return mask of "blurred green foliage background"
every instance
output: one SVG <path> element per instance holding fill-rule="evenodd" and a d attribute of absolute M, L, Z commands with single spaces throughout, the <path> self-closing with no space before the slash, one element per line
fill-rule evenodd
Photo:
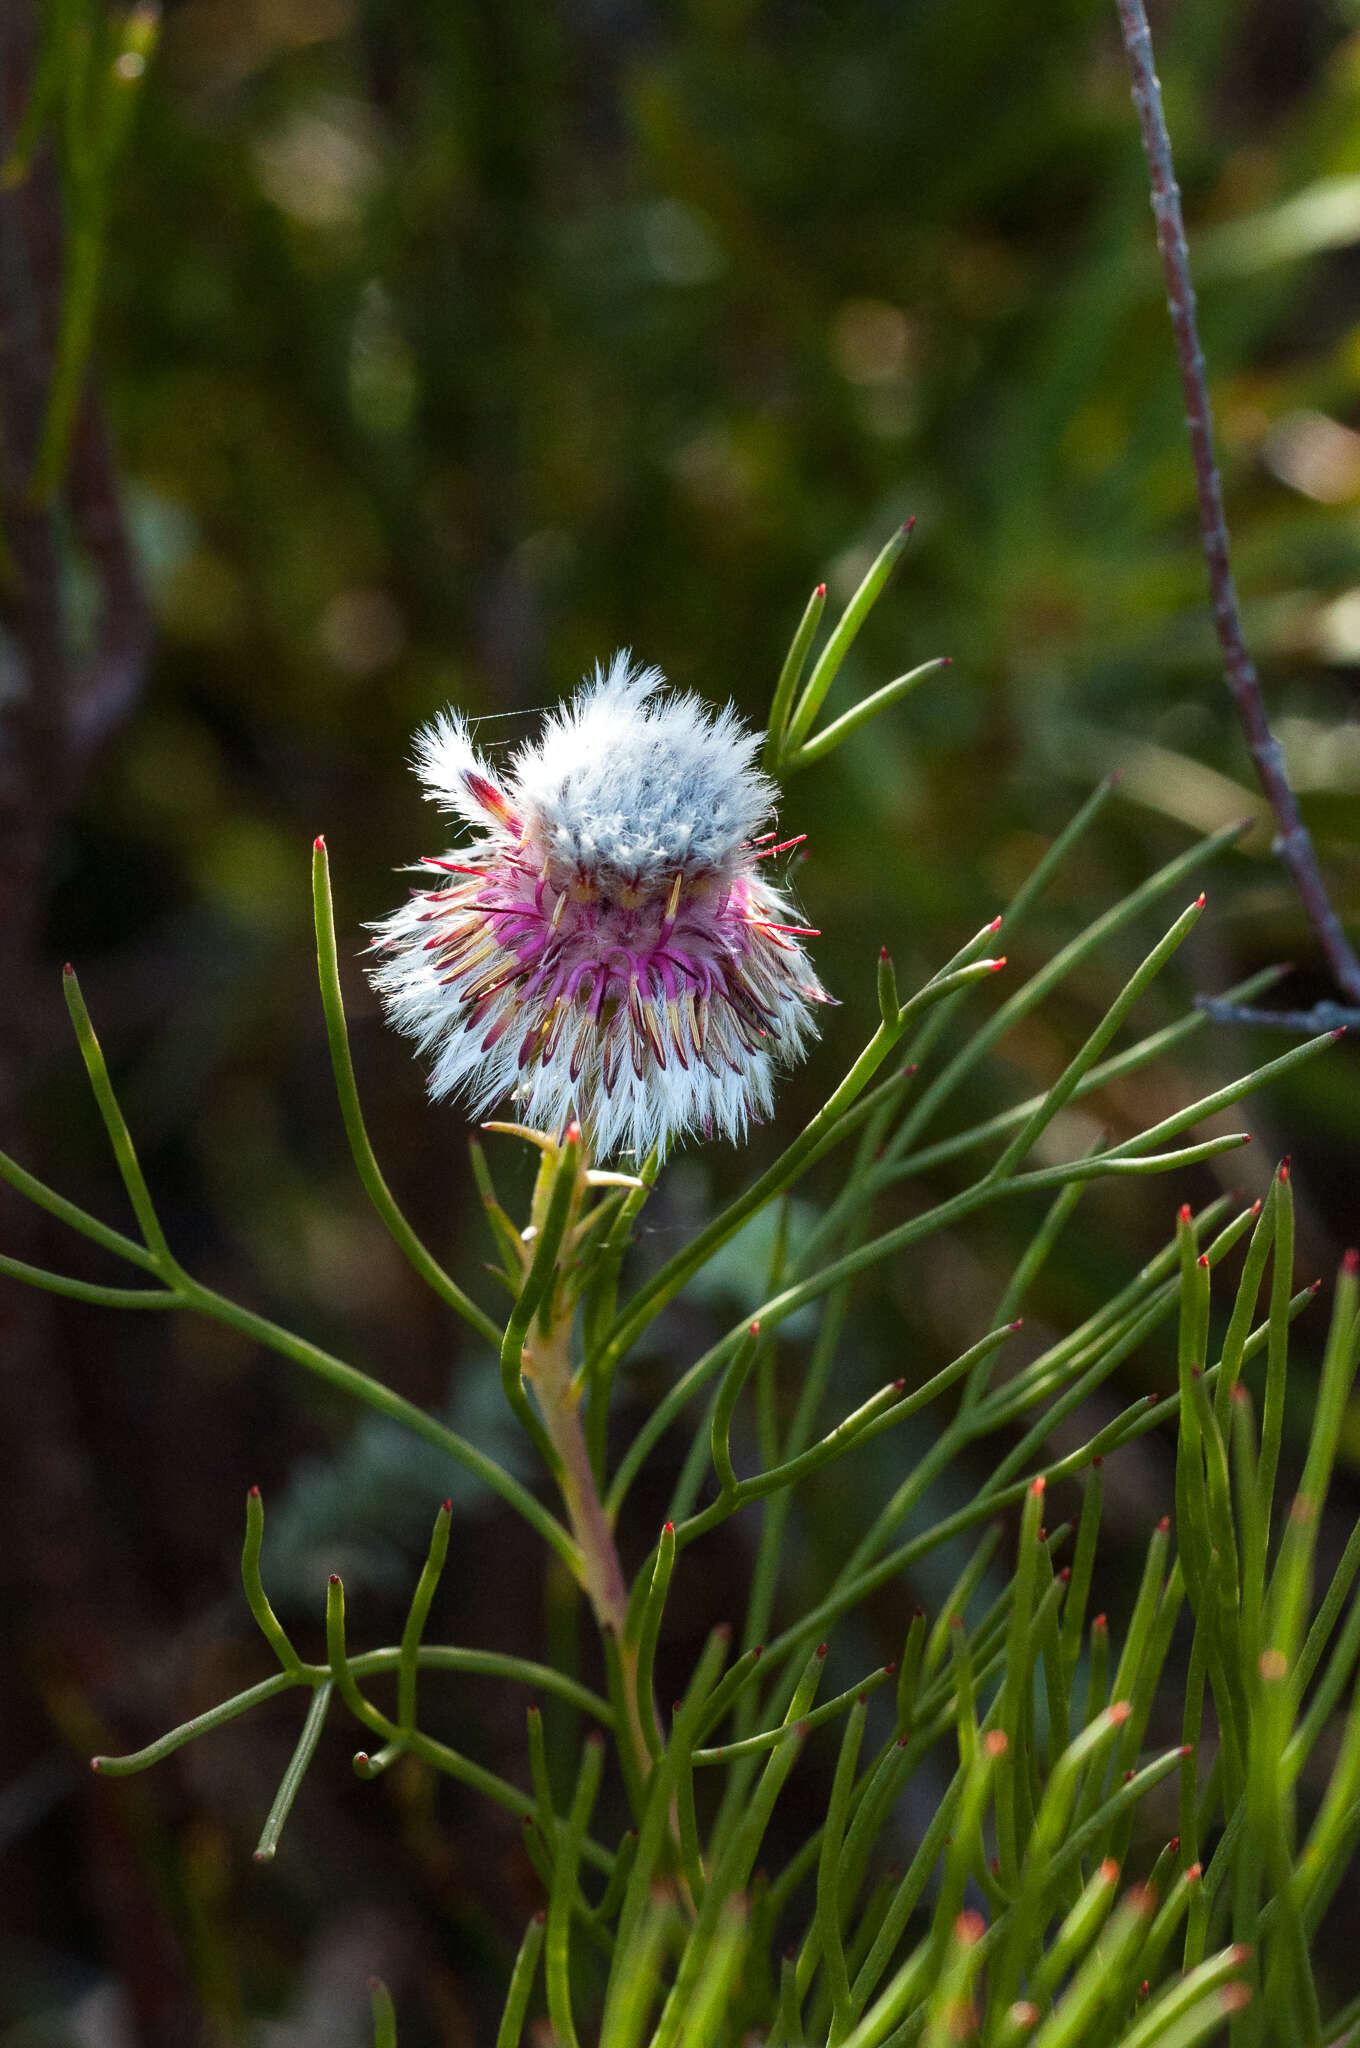
<path fill-rule="evenodd" d="M 811 838 L 795 882 L 841 1011 L 779 1105 L 783 1134 L 817 1106 L 868 1031 L 877 945 L 892 946 L 903 990 L 998 909 L 1096 779 L 1124 778 L 1099 834 L 1018 944 L 1022 972 L 1201 829 L 1257 814 L 1244 848 L 1205 874 L 1211 913 L 1145 1030 L 1271 959 L 1297 960 L 1288 1000 L 1331 994 L 1270 838 L 1213 652 L 1173 358 L 1117 27 L 1109 0 L 691 0 L 180 0 L 169 9 L 115 186 L 96 348 L 131 523 L 154 597 L 157 647 L 144 692 L 54 837 L 28 1064 L 29 1153 L 59 1185 L 122 1220 L 59 997 L 58 964 L 75 959 L 176 1246 L 208 1279 L 289 1319 L 485 1435 L 502 1429 L 484 1359 L 421 1297 L 353 1185 L 332 1100 L 310 948 L 309 843 L 328 835 L 361 1090 L 393 1186 L 463 1279 L 486 1253 L 457 1109 L 429 1109 L 407 1047 L 384 1032 L 357 965 L 365 924 L 394 902 L 400 864 L 444 844 L 403 762 L 412 728 L 452 700 L 494 750 L 618 645 L 758 722 L 812 583 L 843 601 L 894 524 L 914 513 L 916 536 L 829 706 L 939 652 L 955 665 L 785 793 L 780 823 Z M 21 1521 L 5 1689 L 0 2043 L 359 2040 L 366 1975 L 382 1968 L 405 2008 L 404 2042 L 486 2040 L 491 1997 L 536 1886 L 511 1830 L 475 1803 L 402 1776 L 355 1788 L 338 1737 L 315 1768 L 276 1867 L 254 1872 L 248 1852 L 295 1733 L 286 1712 L 202 1746 L 151 1779 L 88 1788 L 79 1756 L 143 1741 L 256 1668 L 230 1561 L 245 1484 L 265 1486 L 278 1604 L 319 1621 L 325 1572 L 344 1565 L 373 1641 L 385 1640 L 445 1474 L 221 1332 L 69 1309 L 44 1325 L 61 1412 L 15 1460 L 75 1505 L 59 1526 Z M 1353 0 L 1166 0 L 1153 19 L 1191 233 L 1247 631 L 1337 906 L 1355 932 L 1360 892 L 1360 20 Z M 861 1311 L 846 1396 L 976 1337 L 1034 1218 L 999 1212 Z M 1360 1069 L 1346 1048 L 1252 1106 L 1254 1186 L 1292 1145 L 1308 1269 L 1324 1271 L 1355 1234 Z M 518 1533 L 467 1497 L 441 1619 L 454 1639 L 574 1654 L 569 1602 Z M 1122 1280 L 1201 1183 L 1093 1193 L 1032 1312 L 1060 1326 Z M 1048 1081 L 1133 952 L 1118 952 L 1007 1046 L 968 1106 L 982 1114 Z M 747 1152 L 687 1152 L 649 1210 L 650 1256 L 772 1152 L 768 1131 Z M 1196 1039 L 1194 1075 L 1154 1069 L 1103 1107 L 1112 1123 L 1156 1114 L 1278 1043 L 1213 1027 Z M 740 1264 L 669 1317 L 628 1398 L 687 1358 L 745 1283 Z M 520 1770 L 520 1702 L 486 1693 L 444 1704 L 462 1746 Z M 1110 1478 L 1115 1535 L 1171 1505 L 1164 1451 Z M 811 1499 L 790 1560 L 791 1597 L 856 1507 L 828 1487 Z M 696 1637 L 744 1561 L 737 1541 L 687 1593 Z M 77 626 L 90 609 L 77 553 L 68 598 Z M 1150 1390 L 1171 1377 L 1166 1355 L 1136 1365 Z"/>

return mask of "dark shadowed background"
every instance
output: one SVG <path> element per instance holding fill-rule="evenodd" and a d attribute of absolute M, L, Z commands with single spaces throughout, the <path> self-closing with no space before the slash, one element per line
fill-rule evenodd
<path fill-rule="evenodd" d="M 898 521 L 916 515 L 913 545 L 842 676 L 832 707 L 935 653 L 955 665 L 784 793 L 780 824 L 811 836 L 795 882 L 840 1011 L 748 1151 L 689 1148 L 669 1167 L 637 1256 L 661 1256 L 815 1109 L 867 1035 L 882 941 L 905 989 L 997 911 L 1095 781 L 1118 769 L 1122 791 L 1017 944 L 1017 976 L 1200 832 L 1261 808 L 1213 654 L 1179 399 L 1118 32 L 1109 0 L 707 0 L 653 7 L 607 0 L 183 0 L 169 9 L 115 182 L 95 354 L 105 427 L 155 620 L 145 680 L 86 759 L 32 734 L 30 618 L 12 603 L 0 639 L 0 1107 L 4 1146 L 121 1227 L 127 1218 L 61 1001 L 60 963 L 76 962 L 174 1247 L 199 1275 L 362 1363 L 515 1458 L 490 1361 L 408 1273 L 354 1184 L 330 1082 L 310 934 L 310 842 L 327 833 L 359 1082 L 381 1160 L 421 1230 L 474 1292 L 489 1251 L 457 1108 L 430 1108 L 406 1044 L 384 1030 L 357 964 L 365 930 L 405 885 L 394 869 L 445 842 L 404 763 L 412 728 L 451 700 L 497 749 L 618 645 L 761 722 L 784 648 L 817 579 L 841 602 Z M 300 1640 L 318 1641 L 327 1572 L 344 1569 L 357 1641 L 391 1642 L 448 1470 L 217 1326 L 57 1304 L 0 1281 L 5 1371 L 0 1766 L 0 2046 L 362 2041 L 370 1970 L 388 1976 L 410 2046 L 481 2043 L 537 1884 L 507 1816 L 412 1771 L 357 1785 L 346 1729 L 331 1731 L 269 1870 L 249 1856 L 297 1729 L 289 1698 L 132 1781 L 95 1783 L 88 1754 L 133 1747 L 269 1668 L 234 1577 L 246 1486 L 266 1492 L 266 1583 Z M 1354 0 L 1176 0 L 1153 20 L 1192 235 L 1247 630 L 1338 908 L 1360 914 L 1360 18 Z M 1034 1218 L 1015 1207 L 976 1221 L 859 1305 L 837 1410 L 896 1372 L 919 1377 L 981 1332 Z M 1258 1191 L 1280 1150 L 1295 1155 L 1302 1282 L 1356 1236 L 1360 1069 L 1345 1046 L 1247 1107 L 1257 1144 L 1231 1176 Z M 463 1483 L 434 1634 L 529 1654 L 575 1655 L 572 1603 L 519 1527 Z M 1203 875 L 1210 911 L 1140 1028 L 1274 959 L 1297 961 L 1290 1001 L 1331 994 L 1264 823 Z M 1030 1308 L 1040 1334 L 1072 1324 L 1163 1240 L 1178 1201 L 1214 1192 L 1207 1172 L 1092 1192 Z M 1159 925 L 1123 939 L 1001 1050 L 967 1107 L 980 1115 L 1049 1081 Z M 75 661 L 96 641 L 98 546 L 75 518 L 35 529 L 10 480 L 10 570 L 46 576 Z M 1207 1027 L 1184 1065 L 1136 1076 L 1099 1113 L 1127 1129 L 1283 1048 L 1270 1034 Z M 1172 1505 L 1169 1445 L 1150 1437 L 1109 1469 L 1107 1605 L 1123 1612 L 1147 1523 Z M 425 1688 L 430 1728 L 523 1781 L 522 1698 L 453 1681 Z M 623 1395 L 625 1420 L 750 1297 L 740 1259 L 668 1315 Z M 816 1586 L 865 1493 L 884 1494 L 903 1445 L 809 1494 L 789 1548 L 788 1599 Z M 63 260 L 52 168 L 40 151 L 22 204 L 47 270 L 0 277 L 12 455 L 25 322 Z M 739 1528 L 677 1576 L 677 1673 L 745 1565 Z M 123 1276 L 5 1198 L 3 1248 L 93 1279 Z M 905 1606 L 941 1593 L 931 1578 L 883 1601 L 841 1649 L 851 1668 L 895 1654 Z M 36 9 L 10 0 L 0 87 L 13 133 Z M 1126 1385 L 1156 1391 L 1175 1375 L 1169 1338 L 1125 1368 Z M 1338 1993 L 1356 1973 L 1344 1895 L 1329 1936 Z M 642 1554 L 666 1473 L 621 1536 Z M 1083 1112 L 1054 1135 L 1074 1153 L 1097 1127 Z M 527 1170 L 507 1146 L 495 1165 L 522 1201 Z M 1298 1412 L 1321 1331 L 1303 1324 Z M 1343 1446 L 1353 1506 L 1360 1420 Z"/>

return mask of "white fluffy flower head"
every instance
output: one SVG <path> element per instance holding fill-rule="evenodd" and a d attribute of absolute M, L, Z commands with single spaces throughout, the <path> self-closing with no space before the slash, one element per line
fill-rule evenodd
<path fill-rule="evenodd" d="M 475 1115 L 514 1095 L 522 1121 L 556 1132 L 575 1115 L 600 1158 L 625 1148 L 640 1156 L 693 1129 L 740 1137 L 750 1119 L 769 1113 L 775 1066 L 800 1056 L 814 1030 L 810 1004 L 828 1001 L 798 940 L 809 934 L 762 872 L 761 863 L 784 848 L 765 830 L 774 791 L 752 762 L 758 743 L 729 709 L 714 711 L 692 696 L 668 692 L 659 670 L 638 670 L 622 652 L 552 715 L 499 780 L 477 755 L 464 718 L 448 710 L 417 736 L 416 771 L 438 803 L 477 829 L 471 844 L 419 865 L 435 880 L 377 927 L 375 982 L 392 1021 L 432 1057 L 431 1091 L 468 1097 Z"/>

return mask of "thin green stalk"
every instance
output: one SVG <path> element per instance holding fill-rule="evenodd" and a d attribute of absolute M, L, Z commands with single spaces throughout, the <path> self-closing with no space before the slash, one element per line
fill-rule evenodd
<path fill-rule="evenodd" d="M 74 969 L 68 964 L 63 971 L 63 992 L 95 1099 L 115 1156 L 115 1160 L 148 1249 L 155 1262 L 155 1269 L 172 1287 L 179 1274 L 140 1167 L 131 1135 L 112 1086 L 102 1050 L 93 1028 Z"/>
<path fill-rule="evenodd" d="M 0 1177 L 25 1199 L 74 1230 L 130 1263 L 152 1272 L 160 1271 L 156 1256 L 144 1246 L 104 1223 L 44 1184 L 4 1153 L 0 1151 Z"/>
<path fill-rule="evenodd" d="M 850 1710 L 842 1738 L 822 1832 L 817 1872 L 815 1923 L 831 1996 L 832 2022 L 830 2041 L 834 2043 L 847 2032 L 851 2023 L 850 1986 L 841 1927 L 840 1890 L 840 1858 L 850 1811 L 852 1793 L 867 1711 L 867 1695 L 861 1693 Z"/>
<path fill-rule="evenodd" d="M 1032 1115 L 1045 1098 L 1039 1094 L 908 1155 L 898 1157 L 873 1170 L 874 1189 L 926 1172 L 1010 1134 Z M 1209 1021 L 1206 1011 L 1196 1009 L 1090 1070 L 1078 1084 L 1071 1099 L 1077 1103 L 1109 1084 L 1177 1052 L 1186 1040 L 1205 1029 Z M 1279 983 L 1287 970 L 1272 967 L 1244 980 L 1226 992 L 1223 1001 L 1246 1004 Z M 1009 932 L 1014 912 L 1007 911 L 1006 925 Z"/>
<path fill-rule="evenodd" d="M 676 1555 L 676 1533 L 672 1524 L 668 1523 L 662 1529 L 649 1588 L 639 1617 L 636 1634 L 637 1650 L 634 1684 L 638 1721 L 649 1754 L 654 1761 L 661 1755 L 662 1739 L 656 1720 L 653 1679 L 655 1656 L 663 1613 Z"/>
<path fill-rule="evenodd" d="M 1202 895 L 1178 919 L 1137 968 L 1091 1034 L 989 1170 L 988 1178 L 1004 1178 L 1028 1154 L 1035 1142 L 1069 1100 L 1146 988 L 1183 943 L 1202 915 L 1205 900 Z"/>
<path fill-rule="evenodd" d="M 371 1979 L 369 1984 L 372 2016 L 374 2028 L 374 2048 L 397 2048 L 397 2035 L 395 2010 L 390 1993 L 383 1982 L 376 1977 Z"/>
<path fill-rule="evenodd" d="M 1234 825 L 1207 837 L 1163 867 L 1061 949 L 973 1033 L 932 1084 L 924 1090 L 888 1147 L 889 1159 L 900 1159 L 972 1070 L 1017 1021 L 1040 1003 L 1080 962 L 1242 835 L 1244 825 Z M 1075 842 L 1109 791 L 1100 791 L 1049 849 L 1051 856 Z"/>
<path fill-rule="evenodd" d="M 569 1814 L 560 1832 L 547 1913 L 544 1968 L 549 2016 L 559 2048 L 580 2048 L 572 2011 L 570 1933 L 577 1888 L 577 1875 L 584 1841 L 603 1773 L 604 1747 L 599 1734 L 592 1734 L 586 1741 L 578 1780 Z"/>
<path fill-rule="evenodd" d="M 283 1671 L 296 1678 L 303 1672 L 301 1661 L 269 1601 L 260 1575 L 260 1558 L 263 1539 L 264 1517 L 262 1497 L 258 1486 L 252 1486 L 247 1494 L 246 1527 L 241 1566 L 243 1588 L 253 1618 L 278 1659 Z"/>
<path fill-rule="evenodd" d="M 866 617 L 882 592 L 908 542 L 914 522 L 909 521 L 895 532 L 875 559 L 824 646 L 789 721 L 786 740 L 780 747 L 781 767 L 786 767 L 790 756 L 804 743 L 829 689 Z"/>
<path fill-rule="evenodd" d="M 1245 1134 L 1236 1134 L 1150 1158 L 1133 1157 L 1123 1148 L 1068 1165 L 1031 1171 L 1000 1183 L 976 1185 L 831 1262 L 827 1267 L 762 1304 L 757 1315 L 763 1330 L 771 1329 L 805 1304 L 884 1259 L 946 1229 L 1004 1196 L 1062 1186 L 1069 1180 L 1148 1175 L 1177 1169 L 1234 1150 L 1249 1140 Z M 606 1502 L 606 1513 L 614 1520 L 637 1473 L 658 1440 L 683 1411 L 696 1391 L 724 1364 L 750 1324 L 745 1318 L 686 1372 L 657 1405 L 621 1460 Z M 1297 1051 L 1316 1051 L 1321 1040 Z"/>
<path fill-rule="evenodd" d="M 446 1499 L 436 1515 L 428 1553 L 413 1596 L 402 1636 L 398 1677 L 398 1726 L 407 1731 L 415 1725 L 418 1663 L 418 1653 L 428 1613 L 444 1567 L 450 1537 L 452 1502 Z"/>
<path fill-rule="evenodd" d="M 764 754 L 765 772 L 776 779 L 781 771 L 783 750 L 795 693 L 801 681 L 807 658 L 825 607 L 826 587 L 822 582 L 812 592 L 780 671 L 771 705 Z"/>
<path fill-rule="evenodd" d="M 644 1328 L 747 1219 L 792 1184 L 839 1125 L 913 1017 L 991 971 L 977 960 L 995 930 L 991 924 L 975 935 L 904 1007 L 895 1026 L 881 1025 L 827 1102 L 766 1172 L 639 1290 L 602 1343 L 599 1365 L 593 1369 L 610 1372 Z"/>
<path fill-rule="evenodd" d="M 46 1292 L 94 1305 L 126 1309 L 171 1309 L 185 1305 L 184 1297 L 176 1291 L 147 1288 L 120 1288 L 94 1283 L 55 1273 L 5 1255 L 0 1255 L 0 1274 Z"/>
<path fill-rule="evenodd" d="M 259 1863 L 271 1861 L 275 1854 L 282 1831 L 320 1739 L 333 1693 L 333 1685 L 327 1680 L 314 1689 L 299 1739 L 269 1811 L 254 1852 L 254 1860 Z"/>
<path fill-rule="evenodd" d="M 945 656 L 927 660 L 873 692 L 783 759 L 780 772 L 786 777 L 793 772 L 819 764 L 857 730 L 881 713 L 911 694 L 925 680 L 951 665 L 951 657 Z"/>
<path fill-rule="evenodd" d="M 232 1328 L 244 1337 L 277 1352 L 368 1407 L 400 1423 L 450 1457 L 500 1497 L 542 1536 L 579 1580 L 580 1562 L 576 1545 L 563 1525 L 511 1474 L 452 1429 L 371 1376 L 185 1275 L 181 1281 L 182 1305 L 193 1308 Z"/>
<path fill-rule="evenodd" d="M 495 2048 L 521 2048 L 533 1983 L 546 1932 L 546 1914 L 540 1910 L 528 1923 L 517 1954 L 496 2039 Z"/>
<path fill-rule="evenodd" d="M 460 1289 L 422 1242 L 394 1200 L 372 1150 L 357 1091 L 338 969 L 338 958 L 327 851 L 324 836 L 314 842 L 312 869 L 313 905 L 320 990 L 332 1066 L 341 1115 L 356 1171 L 373 1207 L 399 1249 L 433 1291 L 499 1352 L 503 1335 L 494 1321 Z"/>

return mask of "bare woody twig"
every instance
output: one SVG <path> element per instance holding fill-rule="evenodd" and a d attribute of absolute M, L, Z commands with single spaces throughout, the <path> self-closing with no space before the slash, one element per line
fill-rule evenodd
<path fill-rule="evenodd" d="M 1257 1013 L 1236 1021 L 1268 1021 L 1310 1031 L 1360 1022 L 1360 964 L 1330 900 L 1286 770 L 1281 746 L 1270 727 L 1258 675 L 1245 646 L 1231 566 L 1220 476 L 1215 455 L 1212 416 L 1189 268 L 1189 253 L 1144 0 L 1116 0 L 1131 74 L 1131 89 L 1149 169 L 1152 205 L 1184 395 L 1197 490 L 1201 531 L 1216 632 L 1223 655 L 1226 678 L 1263 789 L 1277 824 L 1274 848 L 1291 875 L 1308 920 L 1349 1007 L 1327 1004 L 1327 1022 L 1315 1022 L 1315 1013 Z"/>

